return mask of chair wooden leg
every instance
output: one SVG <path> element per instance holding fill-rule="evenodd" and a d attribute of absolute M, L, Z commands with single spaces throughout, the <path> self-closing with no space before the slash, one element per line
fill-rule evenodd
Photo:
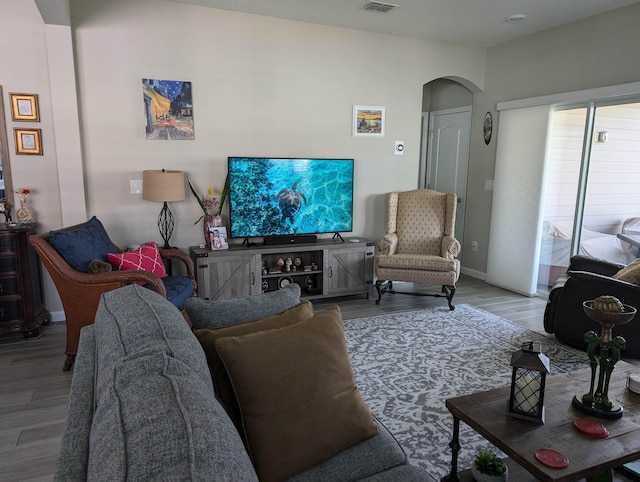
<path fill-rule="evenodd" d="M 63 371 L 69 371 L 73 365 L 76 355 L 67 355 L 63 366 Z"/>

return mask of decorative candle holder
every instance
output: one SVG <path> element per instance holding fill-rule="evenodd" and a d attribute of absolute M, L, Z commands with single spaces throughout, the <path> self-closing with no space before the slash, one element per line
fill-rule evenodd
<path fill-rule="evenodd" d="M 621 418 L 623 410 L 622 404 L 608 399 L 608 390 L 612 372 L 616 363 L 620 360 L 621 352 L 625 348 L 626 342 L 624 338 L 619 336 L 613 338 L 612 331 L 614 326 L 628 323 L 634 318 L 637 312 L 636 308 L 629 305 L 623 304 L 623 310 L 619 312 L 599 310 L 593 307 L 593 300 L 583 302 L 583 309 L 589 318 L 599 323 L 602 327 L 600 337 L 594 331 L 590 331 L 585 334 L 585 340 L 588 344 L 587 349 L 591 371 L 590 392 L 581 396 L 574 396 L 573 403 L 574 407 L 593 416 L 603 418 Z M 600 349 L 599 354 L 595 355 L 598 348 Z"/>

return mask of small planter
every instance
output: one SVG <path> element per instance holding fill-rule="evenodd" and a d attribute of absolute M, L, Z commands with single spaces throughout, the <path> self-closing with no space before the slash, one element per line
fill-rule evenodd
<path fill-rule="evenodd" d="M 500 475 L 490 475 L 480 472 L 476 468 L 474 463 L 471 469 L 472 476 L 476 482 L 506 482 L 508 479 L 508 468 L 504 474 Z"/>

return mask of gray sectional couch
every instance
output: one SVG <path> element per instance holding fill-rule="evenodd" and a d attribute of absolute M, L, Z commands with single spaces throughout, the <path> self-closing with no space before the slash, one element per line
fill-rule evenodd
<path fill-rule="evenodd" d="M 179 311 L 161 296 L 137 285 L 132 285 L 103 294 L 94 324 L 83 328 L 73 375 L 67 416 L 55 480 L 61 481 L 84 480 L 204 480 L 247 481 L 258 480 L 252 461 L 236 428 L 217 399 L 203 349 Z M 293 477 L 294 481 L 432 481 L 431 477 L 419 468 L 408 464 L 405 453 L 390 433 L 378 422 L 378 431 L 376 435 L 342 451 Z M 266 316 L 285 310 L 300 298 L 295 284 L 291 291 L 239 300 L 208 307 L 248 321 L 257 313 Z M 196 320 L 206 319 L 207 306 L 195 299 L 191 312 Z"/>

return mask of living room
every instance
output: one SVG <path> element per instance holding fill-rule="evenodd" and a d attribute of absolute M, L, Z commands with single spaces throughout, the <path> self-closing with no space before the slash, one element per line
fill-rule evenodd
<path fill-rule="evenodd" d="M 7 98 L 9 92 L 34 92 L 40 99 L 43 156 L 11 156 L 13 186 L 31 188 L 31 205 L 43 231 L 81 222 L 94 214 L 103 221 L 114 241 L 121 246 L 159 239 L 155 220 L 160 206 L 130 193 L 130 180 L 140 179 L 143 169 L 179 169 L 206 187 L 222 188 L 226 171 L 226 158 L 231 155 L 350 157 L 355 158 L 354 235 L 377 240 L 384 230 L 384 192 L 415 188 L 418 176 L 423 86 L 436 78 L 456 79 L 473 90 L 473 115 L 462 262 L 463 271 L 481 279 L 486 274 L 492 193 L 484 189 L 484 179 L 493 179 L 498 138 L 486 145 L 481 134 L 484 113 L 493 112 L 497 130 L 500 121 L 495 108 L 497 102 L 636 82 L 640 67 L 626 59 L 633 58 L 639 6 L 633 5 L 488 48 L 475 47 L 369 33 L 169 2 L 71 2 L 72 28 L 63 18 L 49 16 L 44 24 L 38 9 L 38 3 L 4 0 L 2 8 L 3 77 L 0 81 Z M 193 85 L 195 140 L 166 142 L 145 140 L 140 80 L 149 77 L 192 81 Z M 351 109 L 354 104 L 383 105 L 386 109 L 386 136 L 378 138 L 351 138 Z M 183 248 L 200 243 L 197 202 L 190 198 L 171 206 L 178 222 L 172 243 Z M 51 314 L 61 313 L 54 286 L 47 279 L 46 296 Z M 396 138 L 404 140 L 406 148 L 402 157 L 392 155 Z M 478 251 L 470 250 L 470 240 L 478 240 Z"/>
<path fill-rule="evenodd" d="M 453 79 L 470 89 L 474 96 L 462 266 L 464 273 L 482 281 L 487 271 L 493 197 L 484 180 L 494 179 L 500 120 L 497 104 L 521 99 L 628 84 L 640 81 L 640 67 L 636 61 L 640 4 L 631 5 L 505 43 L 480 47 L 385 35 L 208 8 L 163 0 L 88 0 L 58 1 L 0 0 L 0 83 L 7 114 L 9 92 L 38 93 L 41 121 L 28 126 L 42 129 L 42 156 L 16 155 L 11 130 L 22 125 L 7 118 L 13 187 L 31 189 L 30 202 L 42 232 L 78 223 L 94 215 L 101 219 L 113 241 L 122 246 L 159 239 L 156 220 L 161 206 L 130 192 L 130 181 L 140 179 L 146 169 L 180 169 L 202 189 L 223 187 L 228 156 L 347 157 L 356 159 L 354 236 L 377 240 L 385 229 L 385 193 L 416 188 L 419 176 L 420 136 L 424 85 L 438 79 Z M 17 416 L 16 427 L 30 418 L 45 418 L 56 422 L 26 429 L 15 443 L 10 431 L 0 431 L 9 445 L 29 445 L 30 440 L 46 439 L 48 463 L 54 466 L 70 377 L 61 372 L 64 327 L 54 323 L 45 339 L 56 345 L 29 354 L 12 373 L 17 394 L 4 394 L 6 404 L 20 404 L 26 396 L 35 405 Z M 195 140 L 162 142 L 146 140 L 141 85 L 142 78 L 176 79 L 193 82 Z M 202 242 L 199 206 L 188 193 L 184 201 L 170 204 L 177 222 L 172 244 L 184 249 Z M 386 132 L 383 138 L 352 138 L 352 106 L 356 104 L 386 106 Z M 534 312 L 541 331 L 543 300 L 508 300 L 511 309 Z M 45 274 L 47 308 L 57 321 L 64 318 L 55 287 Z M 486 296 L 474 286 L 459 290 L 459 303 L 471 303 Z M 494 113 L 494 139 L 486 145 L 482 130 L 485 112 Z M 39 392 L 38 383 L 49 376 L 64 380 L 58 387 Z M 522 249 L 511 244 L 504 257 L 511 264 Z M 402 157 L 394 155 L 394 140 L 403 139 L 406 148 Z M 29 471 L 28 463 L 18 457 L 12 469 Z M 461 310 L 442 315 L 441 325 L 461 314 Z M 447 467 L 449 452 L 445 448 L 440 455 Z M 10 357 L 0 359 L 0 366 L 11 366 Z M 478 251 L 471 250 L 471 240 L 478 240 Z M 5 406 L 5 421 L 13 411 Z"/>

